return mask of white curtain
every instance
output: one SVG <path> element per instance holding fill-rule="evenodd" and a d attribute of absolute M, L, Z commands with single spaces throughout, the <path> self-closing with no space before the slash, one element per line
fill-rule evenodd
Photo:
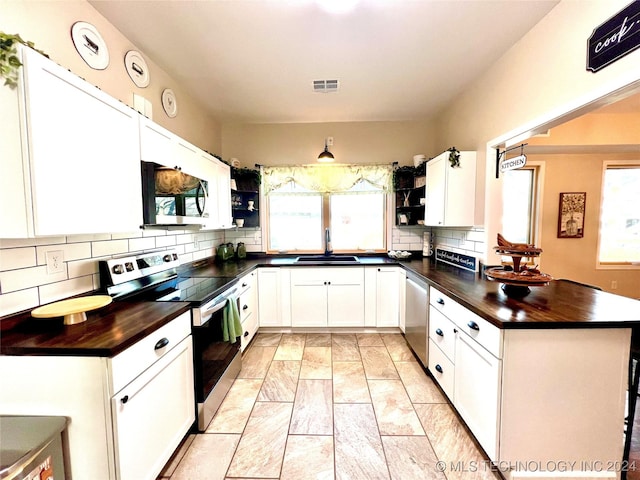
<path fill-rule="evenodd" d="M 327 193 L 334 193 L 347 192 L 360 182 L 365 182 L 382 191 L 387 192 L 392 190 L 392 165 L 354 165 L 334 164 L 332 165 L 309 165 L 274 167 L 263 167 L 263 184 L 264 190 L 267 195 L 283 187 L 292 182 L 303 189 L 314 192 Z"/>

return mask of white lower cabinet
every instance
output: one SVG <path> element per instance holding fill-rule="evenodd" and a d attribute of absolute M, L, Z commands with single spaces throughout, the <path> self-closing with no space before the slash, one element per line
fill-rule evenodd
<path fill-rule="evenodd" d="M 620 471 L 602 471 L 602 465 L 619 465 L 622 455 L 630 329 L 583 328 L 579 329 L 499 329 L 431 286 L 429 324 L 429 357 L 428 368 L 491 460 L 496 462 L 504 476 L 510 480 L 532 478 L 529 469 L 537 468 L 535 478 L 558 478 L 558 470 L 552 467 L 573 464 L 571 471 L 562 472 L 562 478 L 620 478 Z"/>
<path fill-rule="evenodd" d="M 258 299 L 259 325 L 262 327 L 287 327 L 291 326 L 291 306 L 290 283 L 291 274 L 290 269 L 278 267 L 262 267 L 258 269 Z"/>
<path fill-rule="evenodd" d="M 365 326 L 376 327 L 400 327 L 401 321 L 401 300 L 405 279 L 404 272 L 401 267 L 395 266 L 382 266 L 380 267 L 365 267 Z"/>
<path fill-rule="evenodd" d="M 3 384 L 12 388 L 0 388 L 0 413 L 16 415 L 61 415 L 70 419 L 67 431 L 69 454 L 69 477 L 76 479 L 134 480 L 155 479 L 180 443 L 195 420 L 193 361 L 190 312 L 181 315 L 114 357 L 62 356 L 0 356 L 0 368 Z"/>
<path fill-rule="evenodd" d="M 112 397 L 111 403 L 113 419 L 116 459 L 116 473 L 118 479 L 155 479 L 173 453 L 194 421 L 194 397 L 188 393 L 193 390 L 193 358 L 191 337 L 189 336 L 128 385 Z"/>
<path fill-rule="evenodd" d="M 315 268 L 295 268 L 291 270 L 291 315 L 294 327 L 351 327 L 364 326 L 364 269 L 360 267 L 317 267 Z"/>

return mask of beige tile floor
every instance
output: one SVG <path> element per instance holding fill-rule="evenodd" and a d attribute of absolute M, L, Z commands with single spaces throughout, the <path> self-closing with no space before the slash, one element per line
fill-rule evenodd
<path fill-rule="evenodd" d="M 158 478 L 174 480 L 261 479 L 301 480 L 318 479 L 371 480 L 375 479 L 418 480 L 499 479 L 440 391 L 422 369 L 400 334 L 286 334 L 260 333 L 244 353 L 242 370 L 205 433 L 189 435 Z"/>

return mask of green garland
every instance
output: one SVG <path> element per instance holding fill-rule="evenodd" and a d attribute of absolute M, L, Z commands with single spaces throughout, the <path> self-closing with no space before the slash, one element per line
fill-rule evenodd
<path fill-rule="evenodd" d="M 450 152 L 449 157 L 449 161 L 451 164 L 451 168 L 460 167 L 460 153 L 455 147 L 451 147 L 451 148 L 446 151 Z"/>
<path fill-rule="evenodd" d="M 22 65 L 17 53 L 17 44 L 22 44 L 35 50 L 48 58 L 48 55 L 42 51 L 35 48 L 33 42 L 23 40 L 19 34 L 10 34 L 0 31 L 0 76 L 5 79 L 4 85 L 12 89 L 16 88 L 18 84 L 19 69 Z"/>

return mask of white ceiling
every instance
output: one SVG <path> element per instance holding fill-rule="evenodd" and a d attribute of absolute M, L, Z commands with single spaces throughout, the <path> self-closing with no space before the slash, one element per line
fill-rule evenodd
<path fill-rule="evenodd" d="M 352 11 L 331 14 L 318 3 L 322 0 L 243 0 L 173 1 L 89 0 L 91 4 L 143 52 L 165 70 L 215 117 L 224 122 L 257 122 L 261 123 L 418 120 L 432 117 L 482 73 L 557 4 L 559 0 L 334 0 L 342 4 L 355 3 Z M 312 80 L 339 79 L 340 87 L 338 93 L 313 93 Z"/>

